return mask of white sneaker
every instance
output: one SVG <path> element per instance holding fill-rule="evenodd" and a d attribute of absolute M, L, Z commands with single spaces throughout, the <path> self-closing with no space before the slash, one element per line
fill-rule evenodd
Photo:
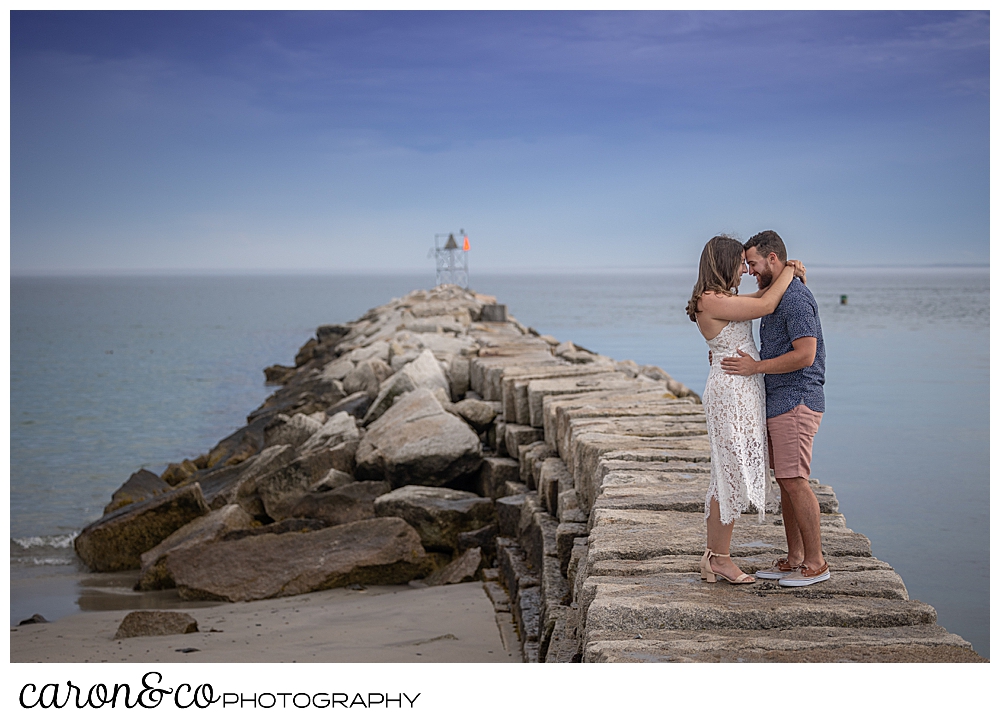
<path fill-rule="evenodd" d="M 758 570 L 757 572 L 753 573 L 756 578 L 763 579 L 779 580 L 789 575 L 796 569 L 788 563 L 788 559 L 783 557 L 776 559 L 770 568 Z"/>
<path fill-rule="evenodd" d="M 798 567 L 791 573 L 780 579 L 778 585 L 786 587 L 796 587 L 805 586 L 831 579 L 828 564 L 824 563 L 822 567 L 815 571 L 803 566 Z"/>

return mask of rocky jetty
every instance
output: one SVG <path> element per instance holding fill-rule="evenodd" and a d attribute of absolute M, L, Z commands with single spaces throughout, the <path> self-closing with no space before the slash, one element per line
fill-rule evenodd
<path fill-rule="evenodd" d="M 967 642 L 937 626 L 934 608 L 909 598 L 904 583 L 888 564 L 872 557 L 868 539 L 848 528 L 831 489 L 813 481 L 822 507 L 825 550 L 833 580 L 807 589 L 785 589 L 763 581 L 753 586 L 701 585 L 697 567 L 704 548 L 704 500 L 709 474 L 709 446 L 699 397 L 657 367 L 616 360 L 524 327 L 495 299 L 449 285 L 394 299 L 348 324 L 322 326 L 295 356 L 295 367 L 271 366 L 265 380 L 280 387 L 246 418 L 248 424 L 196 459 L 170 464 L 160 477 L 143 469 L 116 492 L 103 517 L 87 527 L 74 542 L 81 559 L 93 570 L 136 569 L 141 589 L 176 588 L 183 598 L 241 601 L 278 597 L 351 584 L 446 584 L 481 579 L 494 607 L 503 642 L 527 662 L 702 661 L 981 661 Z M 731 552 L 747 572 L 766 567 L 784 546 L 780 515 L 772 501 L 762 526 L 749 514 L 736 528 Z"/>
<path fill-rule="evenodd" d="M 115 492 L 102 518 L 87 526 L 74 541 L 78 556 L 94 571 L 138 570 L 137 590 L 173 588 L 185 599 L 254 600 L 353 584 L 387 584 L 421 580 L 430 586 L 478 579 L 481 569 L 495 560 L 496 517 L 494 501 L 504 481 L 517 477 L 490 464 L 483 479 L 484 458 L 493 455 L 500 406 L 470 391 L 470 362 L 481 353 L 490 353 L 478 336 L 490 331 L 480 317 L 505 312 L 493 299 L 450 286 L 428 291 L 419 291 L 372 310 L 351 324 L 322 326 L 295 356 L 295 367 L 271 366 L 264 371 L 266 382 L 279 388 L 248 416 L 246 424 L 203 455 L 168 465 L 161 476 L 141 469 Z M 534 340 L 536 348 L 555 361 L 549 346 L 512 321 L 500 324 Z M 485 482 L 494 495 L 478 493 Z"/>

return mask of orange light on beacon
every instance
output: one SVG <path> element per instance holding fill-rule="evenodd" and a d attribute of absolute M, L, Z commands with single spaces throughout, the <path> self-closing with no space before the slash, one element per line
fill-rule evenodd
<path fill-rule="evenodd" d="M 470 246 L 468 237 L 467 234 L 464 238 L 463 247 L 463 251 L 468 251 L 470 250 Z"/>

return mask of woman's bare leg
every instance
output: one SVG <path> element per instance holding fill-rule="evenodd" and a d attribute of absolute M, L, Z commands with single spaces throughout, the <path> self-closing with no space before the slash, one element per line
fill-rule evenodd
<path fill-rule="evenodd" d="M 707 548 L 718 555 L 729 554 L 734 522 L 727 525 L 722 525 L 718 501 L 713 497 L 710 503 L 710 512 L 707 522 Z M 728 557 L 712 557 L 711 564 L 713 571 L 725 575 L 730 578 L 737 578 L 742 572 Z"/>

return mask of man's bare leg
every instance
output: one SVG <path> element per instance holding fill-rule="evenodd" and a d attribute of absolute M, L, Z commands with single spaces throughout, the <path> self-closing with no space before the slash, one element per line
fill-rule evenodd
<path fill-rule="evenodd" d="M 820 512 L 818 502 L 808 483 L 808 479 L 802 477 L 777 479 L 782 495 L 783 523 L 789 525 L 784 515 L 786 501 L 790 503 L 791 510 L 794 516 L 796 529 L 801 541 L 803 552 L 802 562 L 811 570 L 819 569 L 824 564 L 820 531 Z M 792 560 L 792 550 L 789 549 L 789 559 Z M 786 528 L 786 539 L 788 533 Z"/>
<path fill-rule="evenodd" d="M 787 551 L 787 562 L 794 567 L 802 564 L 804 557 L 804 549 L 801 534 L 790 497 L 781 486 L 781 508 L 782 520 L 786 537 Z"/>

